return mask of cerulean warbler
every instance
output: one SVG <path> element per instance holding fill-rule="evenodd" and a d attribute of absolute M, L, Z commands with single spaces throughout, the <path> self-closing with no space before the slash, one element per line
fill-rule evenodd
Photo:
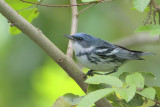
<path fill-rule="evenodd" d="M 120 46 L 112 44 L 108 42 L 101 39 L 97 38 L 85 33 L 77 33 L 73 35 L 65 35 L 65 37 L 66 37 L 72 41 L 73 47 L 75 54 L 76 57 L 81 64 L 90 69 L 87 74 L 90 76 L 93 76 L 93 74 L 101 74 L 93 71 L 112 71 L 104 74 L 102 75 L 105 75 L 110 74 L 117 71 L 120 66 L 126 62 L 130 60 L 143 60 L 143 59 L 139 57 L 146 55 L 150 55 L 154 54 L 150 52 L 145 52 L 130 50 Z"/>

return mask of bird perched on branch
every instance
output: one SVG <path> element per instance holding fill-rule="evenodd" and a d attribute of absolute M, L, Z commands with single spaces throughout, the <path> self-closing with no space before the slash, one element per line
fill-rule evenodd
<path fill-rule="evenodd" d="M 150 52 L 145 52 L 130 50 L 120 46 L 112 44 L 108 42 L 101 39 L 97 38 L 85 33 L 77 33 L 73 35 L 63 35 L 72 41 L 73 47 L 75 54 L 76 57 L 81 64 L 90 69 L 87 73 L 87 75 L 92 76 L 95 74 L 106 75 L 116 72 L 121 65 L 130 60 L 144 60 L 140 57 L 146 55 L 150 55 L 154 54 Z M 109 72 L 107 73 L 101 74 L 95 71 L 100 71 Z"/>

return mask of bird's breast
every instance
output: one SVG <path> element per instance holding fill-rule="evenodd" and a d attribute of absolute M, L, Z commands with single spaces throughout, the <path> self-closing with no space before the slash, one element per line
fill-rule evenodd
<path fill-rule="evenodd" d="M 116 67 L 121 65 L 123 63 L 118 62 L 114 62 L 114 59 L 110 58 L 106 58 L 104 59 L 100 58 L 97 56 L 91 53 L 89 54 L 82 53 L 84 54 L 78 55 L 76 56 L 79 62 L 86 67 L 93 70 L 102 71 L 108 71 L 112 70 Z"/>
<path fill-rule="evenodd" d="M 81 46 L 78 42 L 74 42 L 76 43 L 73 43 L 73 48 L 76 55 L 80 53 L 85 53 L 89 52 L 93 49 L 95 48 L 93 46 L 87 47 L 85 47 Z"/>

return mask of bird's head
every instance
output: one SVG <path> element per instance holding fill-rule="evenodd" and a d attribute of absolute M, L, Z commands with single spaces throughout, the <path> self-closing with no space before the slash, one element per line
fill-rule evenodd
<path fill-rule="evenodd" d="M 73 44 L 78 44 L 82 46 L 84 48 L 88 48 L 92 46 L 96 45 L 97 41 L 98 43 L 98 38 L 96 38 L 88 34 L 84 33 L 77 33 L 73 35 L 63 35 L 66 37 L 71 40 Z"/>

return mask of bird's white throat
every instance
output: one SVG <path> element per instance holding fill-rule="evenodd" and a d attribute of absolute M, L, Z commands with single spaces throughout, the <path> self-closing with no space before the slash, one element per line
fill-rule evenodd
<path fill-rule="evenodd" d="M 76 54 L 80 52 L 82 53 L 86 52 L 90 52 L 94 47 L 92 46 L 85 48 L 81 46 L 78 42 L 72 42 L 74 51 L 75 51 L 75 55 Z"/>

